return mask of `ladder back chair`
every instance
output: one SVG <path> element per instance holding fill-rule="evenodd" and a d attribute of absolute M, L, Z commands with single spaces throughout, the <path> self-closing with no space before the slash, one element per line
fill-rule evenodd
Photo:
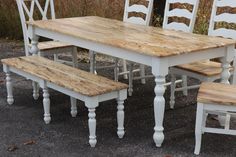
<path fill-rule="evenodd" d="M 130 5 L 130 0 L 125 0 L 125 5 L 124 12 L 123 21 L 126 22 L 134 24 L 144 25 L 148 26 L 150 24 L 152 12 L 153 4 L 153 0 L 142 0 L 146 2 L 147 2 L 147 6 L 143 4 L 134 4 Z M 127 69 L 127 64 L 125 60 L 122 60 L 122 72 L 119 72 L 119 64 L 118 66 L 119 59 L 116 58 L 115 61 L 115 65 L 110 66 L 111 68 L 115 67 L 114 70 L 114 76 L 116 81 L 118 81 L 119 76 L 122 75 L 123 75 L 126 80 L 128 77 L 129 72 Z M 96 69 L 101 68 L 103 67 L 96 67 L 95 64 L 95 52 L 90 51 L 90 71 L 94 73 L 96 73 Z M 140 65 L 140 69 L 136 69 L 131 71 L 134 72 L 140 72 L 141 77 L 138 79 L 142 79 L 142 81 L 143 85 L 145 82 L 145 70 L 144 65 Z M 144 18 L 136 16 L 139 12 L 140 13 L 144 15 Z M 132 81 L 130 81 L 134 78 L 132 78 L 128 80 L 131 87 L 132 85 Z M 135 13 L 134 16 L 131 14 L 129 13 Z"/>
<path fill-rule="evenodd" d="M 26 21 L 30 21 L 35 20 L 36 16 L 38 20 L 42 20 L 55 19 L 56 17 L 55 18 L 54 0 L 44 0 L 44 8 L 39 1 L 40 0 L 16 0 L 20 17 L 23 33 L 24 42 L 25 48 L 25 52 L 26 56 L 30 55 L 30 51 L 31 45 L 30 40 L 28 34 L 28 28 L 26 22 Z M 47 41 L 45 42 L 39 42 L 38 46 L 40 50 L 40 55 L 43 56 L 46 54 L 54 54 L 54 60 L 59 62 L 71 64 L 75 67 L 77 67 L 78 66 L 77 51 L 76 47 L 69 45 L 68 44 L 56 41 Z M 71 53 L 72 55 L 72 62 L 66 61 L 67 60 L 62 60 L 58 58 L 58 53 Z M 36 15 L 36 10 L 38 11 L 37 13 Z"/>
<path fill-rule="evenodd" d="M 40 17 L 39 19 L 46 20 L 51 19 L 55 19 L 55 17 L 54 0 L 44 0 L 44 7 L 42 7 L 42 6 L 38 0 L 16 0 L 16 1 L 18 8 L 19 13 L 22 26 L 24 41 L 25 51 L 25 55 L 28 56 L 30 55 L 30 51 L 31 47 L 30 39 L 28 35 L 28 27 L 26 23 L 26 21 L 30 21 L 35 20 L 34 18 L 36 15 Z M 45 42 L 39 42 L 38 45 L 39 51 L 39 55 L 43 56 L 47 53 L 50 54 L 54 54 L 54 60 L 59 62 L 71 64 L 74 66 L 72 67 L 78 67 L 77 48 L 71 45 L 64 43 L 56 41 L 47 41 Z M 71 53 L 72 55 L 72 62 L 69 62 L 64 60 L 58 59 L 58 53 Z M 39 84 L 33 81 L 32 83 L 33 89 L 33 97 L 36 101 L 37 100 L 39 96 Z M 35 14 L 37 8 L 38 9 L 39 15 Z M 71 101 L 72 106 L 73 102 Z M 72 100 L 73 98 L 70 99 Z"/>
<path fill-rule="evenodd" d="M 216 80 L 221 78 L 221 72 L 222 70 L 221 65 L 222 64 L 217 62 L 208 60 L 203 60 L 205 61 L 193 62 L 195 63 L 186 64 L 174 67 L 171 68 L 170 73 L 173 75 L 183 75 L 191 77 L 197 79 L 202 82 L 212 82 Z M 217 25 L 219 23 L 225 23 L 229 24 L 230 23 L 236 25 L 236 13 L 229 13 L 225 12 L 218 14 L 217 15 L 217 10 L 218 8 L 227 7 L 236 8 L 236 5 L 235 0 L 214 0 L 211 16 L 209 29 L 208 31 L 208 35 L 211 36 L 217 36 L 221 37 L 235 39 L 236 41 L 236 29 L 227 28 L 225 24 L 219 28 Z M 182 86 L 181 88 L 176 88 L 175 90 L 175 87 L 174 82 L 171 91 L 171 100 L 170 102 L 171 108 L 174 108 L 175 99 L 174 95 L 175 91 L 187 90 L 190 89 L 199 88 L 199 85 L 197 85 L 187 86 L 187 83 Z M 231 81 L 235 84 L 236 83 L 235 70 L 235 68 L 233 73 L 233 67 L 231 67 L 231 72 L 233 75 L 233 81 Z M 235 67 L 236 62 L 234 61 L 233 63 Z M 224 122 L 220 124 L 224 125 Z M 235 55 L 236 53 L 236 48 L 235 50 Z"/>

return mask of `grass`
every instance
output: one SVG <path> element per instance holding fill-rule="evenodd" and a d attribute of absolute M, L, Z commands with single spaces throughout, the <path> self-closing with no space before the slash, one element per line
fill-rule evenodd
<path fill-rule="evenodd" d="M 57 18 L 64 17 L 84 16 L 89 15 L 94 15 L 122 20 L 124 4 L 124 0 L 54 0 L 56 13 Z M 20 21 L 18 12 L 15 0 L 0 0 L 0 38 L 18 39 L 22 39 L 22 33 Z M 200 3 L 198 11 L 198 17 L 196 21 L 194 33 L 207 34 L 208 29 L 211 10 L 211 6 L 214 0 L 200 0 Z M 155 14 L 156 9 L 154 9 L 153 25 L 160 27 L 162 23 L 162 19 L 160 15 Z M 131 3 L 135 3 L 144 2 L 144 0 L 131 0 Z M 230 25 L 231 28 L 235 28 L 235 25 Z M 233 10 L 231 9 L 230 11 L 235 11 L 235 9 Z M 221 26 L 223 24 L 218 24 Z M 43 1 L 45 0 L 38 0 Z"/>

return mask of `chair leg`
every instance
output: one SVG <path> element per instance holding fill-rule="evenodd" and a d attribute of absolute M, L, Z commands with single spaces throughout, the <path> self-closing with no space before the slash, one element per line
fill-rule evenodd
<path fill-rule="evenodd" d="M 122 60 L 123 66 L 123 70 L 122 68 L 123 71 L 121 72 L 127 72 L 127 64 L 126 60 Z M 128 76 L 129 75 L 125 74 L 123 75 L 124 79 L 128 79 Z"/>
<path fill-rule="evenodd" d="M 119 59 L 117 58 L 115 58 L 115 62 L 114 75 L 114 80 L 117 81 L 119 80 L 119 66 L 118 62 L 119 64 Z"/>
<path fill-rule="evenodd" d="M 44 113 L 44 120 L 46 124 L 49 124 L 51 120 L 50 111 L 50 101 L 48 89 L 49 88 L 45 87 L 43 89 L 43 99 Z"/>
<path fill-rule="evenodd" d="M 77 49 L 76 47 L 73 47 L 72 52 L 72 59 L 73 67 L 78 68 L 78 62 Z"/>
<path fill-rule="evenodd" d="M 57 62 L 58 62 L 58 54 L 54 54 L 54 61 Z M 41 55 L 42 55 L 42 54 L 41 53 Z"/>
<path fill-rule="evenodd" d="M 202 132 L 202 127 L 206 127 L 202 125 L 206 122 L 203 122 L 204 118 L 203 119 L 204 115 L 204 110 L 203 105 L 202 103 L 198 103 L 197 108 L 196 122 L 195 129 L 195 147 L 194 154 L 199 155 L 201 146 Z"/>
<path fill-rule="evenodd" d="M 183 91 L 183 95 L 187 96 L 188 95 L 187 82 L 187 76 L 185 75 L 182 76 L 182 82 L 183 80 L 182 85 L 183 89 L 184 87 Z"/>
<path fill-rule="evenodd" d="M 170 108 L 173 109 L 174 109 L 175 101 L 175 91 L 176 83 L 175 85 L 176 78 L 174 74 L 172 74 L 171 77 L 171 89 L 170 104 Z"/>
<path fill-rule="evenodd" d="M 133 90 L 133 65 L 134 64 L 130 63 L 129 76 L 129 86 L 128 90 L 129 96 L 132 96 Z"/>
<path fill-rule="evenodd" d="M 36 101 L 39 97 L 39 84 L 38 83 L 33 81 L 32 83 L 33 89 L 33 97 Z"/>
<path fill-rule="evenodd" d="M 117 130 L 117 134 L 119 138 L 123 138 L 124 134 L 125 134 L 124 127 L 124 107 L 123 103 L 124 105 L 124 100 L 120 100 L 118 97 L 117 102 L 118 106 L 117 107 L 117 122 L 118 126 Z"/>
<path fill-rule="evenodd" d="M 96 117 L 95 119 L 96 115 L 95 112 L 95 108 L 90 108 L 88 109 L 89 113 L 88 112 L 89 121 L 88 119 L 89 131 L 90 135 L 89 136 L 89 143 L 91 147 L 95 147 L 96 143 L 97 143 L 96 136 Z"/>
<path fill-rule="evenodd" d="M 13 87 L 11 79 L 11 76 L 9 71 L 7 71 L 6 74 L 6 80 L 7 94 L 7 101 L 9 105 L 12 105 L 14 103 L 13 92 Z"/>
<path fill-rule="evenodd" d="M 75 98 L 71 97 L 70 96 L 71 106 L 71 115 L 72 117 L 76 117 L 77 115 L 77 100 Z"/>
<path fill-rule="evenodd" d="M 141 83 L 144 84 L 146 83 L 145 76 L 145 65 L 141 64 L 140 65 L 140 73 L 141 79 Z"/>
<path fill-rule="evenodd" d="M 89 50 L 90 64 L 90 72 L 94 74 L 97 74 L 96 69 L 96 53 L 93 51 Z"/>

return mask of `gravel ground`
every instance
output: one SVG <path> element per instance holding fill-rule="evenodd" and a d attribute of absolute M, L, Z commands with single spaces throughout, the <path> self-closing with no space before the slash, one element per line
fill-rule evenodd
<path fill-rule="evenodd" d="M 88 141 L 87 110 L 81 101 L 78 105 L 78 115 L 75 119 L 70 116 L 70 112 L 69 97 L 55 91 L 50 90 L 52 122 L 48 125 L 45 125 L 42 118 L 43 113 L 42 100 L 42 95 L 37 101 L 33 100 L 31 82 L 13 74 L 15 104 L 11 106 L 7 105 L 6 98 L 5 77 L 2 71 L 2 65 L 0 65 L 0 157 L 45 157 L 49 156 L 54 157 L 64 157 L 85 156 L 104 157 L 109 156 L 128 157 L 133 156 L 142 157 L 146 156 L 165 157 L 189 157 L 193 156 L 194 142 L 194 133 L 196 106 L 196 98 L 197 90 L 192 90 L 187 97 L 182 95 L 180 92 L 176 94 L 176 108 L 173 110 L 169 109 L 169 87 L 165 93 L 166 103 L 166 107 L 164 123 L 164 128 L 165 140 L 161 148 L 156 148 L 152 139 L 154 123 L 153 111 L 154 87 L 154 83 L 153 79 L 148 79 L 147 84 L 143 85 L 138 81 L 134 81 L 134 92 L 132 97 L 129 97 L 125 104 L 125 123 L 126 133 L 124 139 L 118 139 L 116 133 L 116 108 L 115 101 L 108 101 L 100 104 L 96 111 L 97 117 L 97 138 L 98 142 L 95 148 L 90 148 Z M 202 142 L 202 148 L 200 157 L 236 157 L 236 137 L 223 135 L 209 134 L 204 134 Z M 24 55 L 21 42 L 0 40 L 0 59 Z M 80 67 L 85 70 L 88 70 L 88 66 L 86 53 L 79 53 L 80 59 Z M 98 70 L 98 74 L 113 78 L 113 70 Z M 98 64 L 104 63 L 109 64 L 108 60 L 100 55 Z M 220 125 L 213 119 L 209 118 L 208 125 Z M 189 84 L 198 83 L 196 80 L 189 79 Z M 120 81 L 127 83 L 127 80 Z M 235 127 L 235 120 L 233 125 Z"/>

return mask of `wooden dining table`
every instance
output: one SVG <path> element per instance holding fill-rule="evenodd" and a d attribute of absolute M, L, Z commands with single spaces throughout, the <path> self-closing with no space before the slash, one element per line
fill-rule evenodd
<path fill-rule="evenodd" d="M 220 58 L 222 65 L 222 83 L 229 83 L 230 72 L 229 71 L 230 63 L 233 59 L 235 42 L 234 40 L 217 37 L 212 37 L 204 35 L 200 35 L 171 30 L 166 30 L 159 28 L 132 24 L 112 19 L 93 16 L 88 16 L 84 17 L 64 18 L 60 19 L 50 20 L 31 21 L 27 22 L 29 29 L 29 33 L 32 43 L 31 54 L 37 54 L 39 50 L 37 46 L 39 36 L 44 37 L 63 42 L 111 56 L 124 59 L 149 66 L 152 68 L 152 73 L 155 77 L 155 82 L 156 84 L 154 90 L 155 94 L 154 103 L 154 109 L 155 123 L 153 139 L 157 147 L 161 146 L 164 140 L 164 130 L 163 123 L 165 107 L 165 100 L 164 96 L 166 79 L 165 78 L 168 73 L 169 67 L 207 59 Z"/>

